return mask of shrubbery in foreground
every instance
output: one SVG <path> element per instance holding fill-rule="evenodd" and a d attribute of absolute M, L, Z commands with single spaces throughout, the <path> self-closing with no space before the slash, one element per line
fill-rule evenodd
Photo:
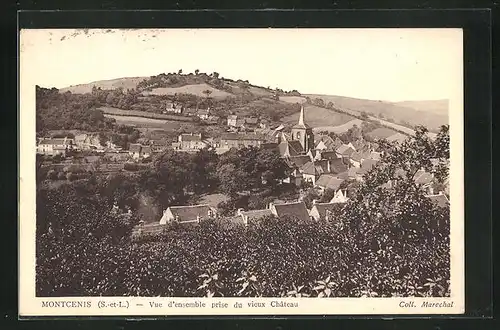
<path fill-rule="evenodd" d="M 435 236 L 432 240 L 418 235 L 412 239 L 402 240 L 401 234 L 384 225 L 376 226 L 376 230 L 363 237 L 358 236 L 341 223 L 301 223 L 292 219 L 265 218 L 247 228 L 226 225 L 220 221 L 208 220 L 193 228 L 171 226 L 161 234 L 135 242 L 128 240 L 129 225 L 123 217 L 106 214 L 104 223 L 99 226 L 95 223 L 84 223 L 79 219 L 88 219 L 98 215 L 97 210 L 86 211 L 69 208 L 65 223 L 58 227 L 54 226 L 38 235 L 37 250 L 37 296 L 83 296 L 92 295 L 115 296 L 125 295 L 140 296 L 261 296 L 265 297 L 306 296 L 356 297 L 363 296 L 445 296 L 449 287 L 449 242 L 447 236 Z M 120 235 L 117 227 L 123 229 Z"/>

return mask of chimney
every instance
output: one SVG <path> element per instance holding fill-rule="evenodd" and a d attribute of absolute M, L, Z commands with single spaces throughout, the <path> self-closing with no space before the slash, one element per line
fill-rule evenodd
<path fill-rule="evenodd" d="M 438 195 L 443 195 L 443 191 L 439 191 Z"/>
<path fill-rule="evenodd" d="M 318 201 L 315 199 L 313 199 L 312 203 L 313 205 L 317 204 Z"/>
<path fill-rule="evenodd" d="M 241 209 L 240 207 L 237 211 L 237 215 L 241 215 L 241 214 L 243 211 L 242 207 Z"/>

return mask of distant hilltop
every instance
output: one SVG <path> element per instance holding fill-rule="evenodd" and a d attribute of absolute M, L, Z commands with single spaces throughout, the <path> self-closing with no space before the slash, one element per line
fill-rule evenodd
<path fill-rule="evenodd" d="M 60 92 L 70 92 L 76 94 L 91 93 L 93 88 L 100 88 L 104 90 L 111 90 L 121 88 L 125 90 L 130 89 L 136 90 L 143 95 L 163 95 L 190 94 L 202 97 L 209 97 L 220 100 L 250 96 L 255 99 L 259 97 L 261 104 L 270 103 L 278 104 L 302 103 L 307 108 L 308 120 L 314 127 L 335 126 L 345 123 L 361 115 L 368 116 L 408 127 L 423 125 L 432 130 L 436 130 L 442 125 L 448 124 L 448 118 L 449 104 L 448 100 L 430 100 L 393 102 L 377 100 L 368 100 L 334 95 L 302 94 L 297 90 L 285 91 L 280 89 L 253 85 L 246 80 L 234 80 L 222 77 L 216 72 L 208 74 L 198 72 L 185 74 L 180 70 L 176 73 L 160 74 L 156 76 L 146 77 L 128 77 L 98 81 L 61 88 Z M 329 109 L 335 109 L 344 112 L 344 119 L 335 118 Z M 283 122 L 294 122 L 298 116 L 298 112 L 284 118 Z M 354 116 L 349 119 L 345 116 Z"/>

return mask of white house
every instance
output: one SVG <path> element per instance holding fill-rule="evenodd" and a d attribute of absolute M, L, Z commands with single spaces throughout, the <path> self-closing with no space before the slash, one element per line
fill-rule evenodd
<path fill-rule="evenodd" d="M 74 145 L 74 140 L 66 137 L 64 138 L 45 138 L 40 140 L 37 147 L 37 153 L 47 155 L 54 156 L 59 154 L 65 156 L 67 151 L 72 150 Z"/>
<path fill-rule="evenodd" d="M 336 213 L 342 206 L 336 203 L 318 203 L 315 201 L 313 201 L 313 205 L 309 213 L 311 218 L 316 221 L 323 220 L 329 222 L 334 222 L 335 220 L 335 215 Z"/>
<path fill-rule="evenodd" d="M 347 196 L 347 190 L 345 189 L 337 189 L 339 190 L 335 191 L 334 197 L 330 200 L 330 203 L 343 203 L 347 202 L 349 198 Z"/>
<path fill-rule="evenodd" d="M 203 205 L 181 206 L 172 206 L 166 209 L 163 214 L 162 218 L 160 220 L 160 224 L 166 224 L 175 221 L 181 223 L 199 223 L 201 220 L 211 218 L 216 216 L 216 209 L 205 204 Z"/>
<path fill-rule="evenodd" d="M 246 226 L 248 225 L 249 221 L 256 220 L 257 220 L 266 216 L 274 215 L 270 209 L 265 209 L 253 210 L 245 211 L 242 209 L 238 209 L 235 219 Z"/>

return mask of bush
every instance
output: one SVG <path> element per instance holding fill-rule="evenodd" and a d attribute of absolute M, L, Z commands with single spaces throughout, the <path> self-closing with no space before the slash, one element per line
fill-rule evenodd
<path fill-rule="evenodd" d="M 311 296 L 359 297 L 364 295 L 379 296 L 446 296 L 449 264 L 448 255 L 448 242 L 445 238 L 425 244 L 413 242 L 405 243 L 391 236 L 390 231 L 377 233 L 380 249 L 370 249 L 375 238 L 363 239 L 347 239 L 347 233 L 328 223 L 301 223 L 292 218 L 282 219 L 268 217 L 250 225 L 247 229 L 238 226 L 226 227 L 213 220 L 206 220 L 199 225 L 191 228 L 173 225 L 162 233 L 132 243 L 121 240 L 119 244 L 113 244 L 110 239 L 85 238 L 87 230 L 94 235 L 106 234 L 86 224 L 82 227 L 70 221 L 66 226 L 84 229 L 83 240 L 70 240 L 63 237 L 61 242 L 54 241 L 44 234 L 38 242 L 40 263 L 37 268 L 37 291 L 41 296 L 73 295 L 101 295 L 108 296 L 125 295 L 158 296 L 247 296 L 282 297 L 289 296 L 294 289 L 303 286 L 301 294 Z M 332 281 L 331 291 L 319 289 L 317 281 Z M 81 258 L 70 258 L 77 253 Z"/>
<path fill-rule="evenodd" d="M 124 169 L 128 171 L 137 171 L 139 168 L 138 164 L 132 163 L 125 163 L 124 165 Z"/>
<path fill-rule="evenodd" d="M 58 179 L 57 178 L 57 172 L 56 174 L 55 170 L 52 169 L 48 171 L 46 175 L 47 179 L 52 180 Z"/>

